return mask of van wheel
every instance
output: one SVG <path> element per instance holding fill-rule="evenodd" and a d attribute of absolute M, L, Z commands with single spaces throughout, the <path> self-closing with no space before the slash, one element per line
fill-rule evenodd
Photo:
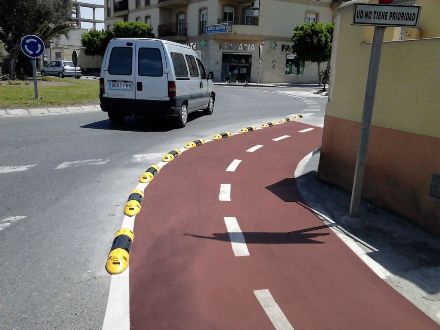
<path fill-rule="evenodd" d="M 208 105 L 206 109 L 204 109 L 204 114 L 207 115 L 212 115 L 212 114 L 214 110 L 214 102 L 215 102 L 213 97 L 214 96 L 210 95 Z"/>
<path fill-rule="evenodd" d="M 180 106 L 179 116 L 175 118 L 176 120 L 176 127 L 178 128 L 182 128 L 186 126 L 188 118 L 188 113 L 187 106 L 186 104 L 182 104 L 181 108 Z"/>
<path fill-rule="evenodd" d="M 125 115 L 122 113 L 114 111 L 109 111 L 108 114 L 108 116 L 110 120 L 113 125 L 118 126 L 122 125 L 124 121 Z"/>

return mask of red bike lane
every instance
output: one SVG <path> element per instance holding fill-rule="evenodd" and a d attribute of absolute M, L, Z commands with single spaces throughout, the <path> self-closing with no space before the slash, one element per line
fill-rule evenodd
<path fill-rule="evenodd" d="M 290 329 L 397 329 L 437 329 L 436 324 L 373 273 L 304 203 L 296 190 L 293 173 L 299 161 L 308 153 L 321 145 L 322 129 L 295 122 L 234 136 L 224 140 L 211 142 L 188 151 L 163 168 L 146 190 L 141 212 L 136 218 L 134 243 L 130 255 L 130 321 L 132 329 Z M 224 196 L 230 197 L 230 201 L 219 201 L 221 184 L 231 186 Z M 233 172 L 225 171 L 233 160 L 242 160 Z M 240 234 L 227 226 L 240 226 Z M 259 144 L 253 152 L 245 151 Z M 285 139 L 272 140 L 288 135 Z"/>

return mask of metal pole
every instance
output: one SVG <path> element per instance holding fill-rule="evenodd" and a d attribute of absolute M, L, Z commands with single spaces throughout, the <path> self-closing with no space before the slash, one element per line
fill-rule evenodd
<path fill-rule="evenodd" d="M 368 147 L 368 142 L 372 118 L 376 89 L 377 80 L 380 63 L 382 44 L 384 36 L 385 27 L 376 26 L 374 30 L 374 34 L 372 46 L 368 75 L 364 102 L 362 122 L 361 126 L 360 141 L 356 163 L 350 207 L 350 216 L 355 217 L 359 216 L 359 208 L 361 199 L 364 177 L 365 166 Z"/>
<path fill-rule="evenodd" d="M 257 83 L 260 84 L 260 70 L 261 62 L 262 62 L 260 58 L 258 68 L 258 78 Z"/>
<path fill-rule="evenodd" d="M 35 99 L 38 99 L 39 97 L 38 91 L 38 87 L 36 73 L 36 58 L 31 58 L 32 65 L 33 71 L 34 89 Z"/>

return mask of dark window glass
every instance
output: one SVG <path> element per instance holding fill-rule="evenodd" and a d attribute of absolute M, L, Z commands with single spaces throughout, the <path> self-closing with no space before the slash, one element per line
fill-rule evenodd
<path fill-rule="evenodd" d="M 178 78 L 188 78 L 188 71 L 185 60 L 183 54 L 179 53 L 171 52 L 171 55 L 175 73 L 177 79 Z"/>
<path fill-rule="evenodd" d="M 201 79 L 207 79 L 206 71 L 204 66 L 202 62 L 201 61 L 197 59 L 197 65 L 198 65 L 201 76 Z"/>
<path fill-rule="evenodd" d="M 185 55 L 188 65 L 190 72 L 190 76 L 193 77 L 199 77 L 199 74 L 196 62 L 194 57 L 190 55 Z"/>
<path fill-rule="evenodd" d="M 163 70 L 161 54 L 159 49 L 155 48 L 140 48 L 138 56 L 138 74 L 141 76 L 146 76 L 159 77 L 163 75 Z"/>
<path fill-rule="evenodd" d="M 117 75 L 132 75 L 132 47 L 116 47 L 112 49 L 110 57 L 108 70 L 110 74 Z"/>

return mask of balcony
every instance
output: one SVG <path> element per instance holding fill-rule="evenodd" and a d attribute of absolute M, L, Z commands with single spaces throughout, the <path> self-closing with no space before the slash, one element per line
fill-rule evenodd
<path fill-rule="evenodd" d="M 163 38 L 174 41 L 185 41 L 187 36 L 187 23 L 185 22 L 178 27 L 177 23 L 163 24 L 159 25 L 158 28 L 158 36 L 159 38 Z"/>
<path fill-rule="evenodd" d="M 176 8 L 184 6 L 187 6 L 189 2 L 189 0 L 159 0 L 158 5 L 159 8 Z"/>
<path fill-rule="evenodd" d="M 115 16 L 120 13 L 126 11 L 128 11 L 128 0 L 122 0 L 120 1 L 116 1 L 114 4 L 114 12 Z"/>

